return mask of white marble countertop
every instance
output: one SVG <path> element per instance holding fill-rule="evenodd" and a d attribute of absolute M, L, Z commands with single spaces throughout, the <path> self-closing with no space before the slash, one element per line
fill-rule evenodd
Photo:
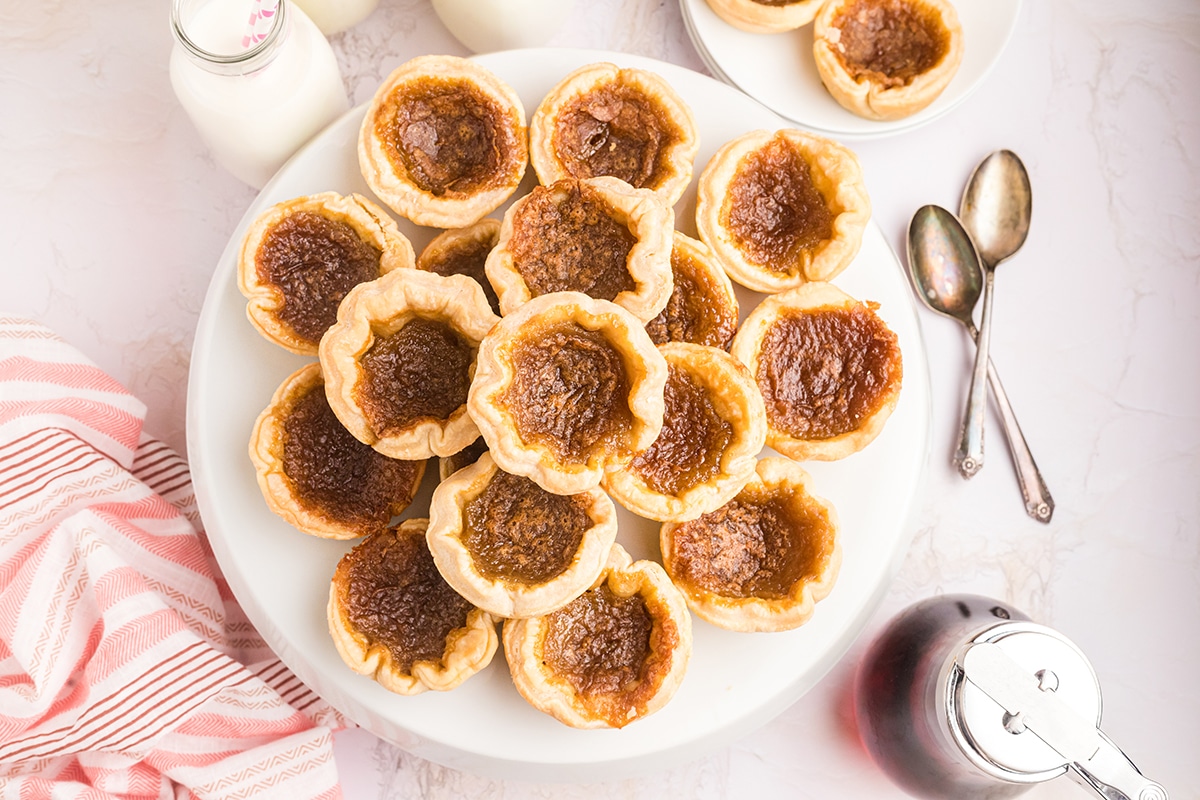
<path fill-rule="evenodd" d="M 420 760 L 358 729 L 339 734 L 337 753 L 348 798 L 721 797 L 903 797 L 858 744 L 848 698 L 854 669 L 872 633 L 903 606 L 936 593 L 966 591 L 1000 598 L 1071 637 L 1090 656 L 1104 687 L 1104 729 L 1175 798 L 1200 798 L 1193 762 L 1200 738 L 1200 355 L 1200 9 L 1187 0 L 1025 2 L 1015 35 L 994 71 L 971 97 L 948 115 L 916 131 L 852 145 L 863 164 L 877 222 L 899 253 L 911 212 L 928 202 L 955 208 L 969 170 L 987 152 L 1004 146 L 1021 154 L 1033 178 L 1035 218 L 1025 249 L 997 274 L 992 353 L 1058 506 L 1049 527 L 1026 518 L 993 415 L 989 467 L 968 484 L 949 465 L 973 352 L 958 324 L 922 312 L 933 383 L 933 452 L 910 553 L 866 634 L 818 687 L 761 729 L 722 750 L 654 775 L 586 787 L 492 781 Z M 255 193 L 215 166 L 171 91 L 166 66 L 171 46 L 166 3 L 156 1 L 0 3 L 0 308 L 39 318 L 88 354 L 150 405 L 147 429 L 183 451 L 187 369 L 195 325 L 217 257 Z M 367 21 L 332 39 L 353 101 L 365 101 L 390 69 L 421 52 L 464 54 L 423 0 L 385 0 Z M 581 4 L 550 45 L 614 49 L 654 57 L 703 71 L 674 0 L 600 0 Z M 1079 787 L 1059 780 L 1033 789 L 1029 798 L 1083 797 Z"/>

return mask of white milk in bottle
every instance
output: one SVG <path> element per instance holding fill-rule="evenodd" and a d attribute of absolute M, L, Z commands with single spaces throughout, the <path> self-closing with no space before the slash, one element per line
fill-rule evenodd
<path fill-rule="evenodd" d="M 172 0 L 172 29 L 176 40 L 170 61 L 171 83 L 180 102 L 219 163 L 241 180 L 260 189 L 298 148 L 350 107 L 334 54 L 315 24 L 288 0 L 281 0 L 263 40 L 246 48 L 243 43 L 256 0 Z"/>

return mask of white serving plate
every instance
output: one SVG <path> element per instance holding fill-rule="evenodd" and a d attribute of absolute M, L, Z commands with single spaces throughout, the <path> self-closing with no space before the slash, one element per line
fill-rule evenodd
<path fill-rule="evenodd" d="M 528 706 L 513 687 L 501 650 L 488 668 L 452 692 L 401 697 L 344 666 L 326 630 L 325 611 L 329 582 L 338 560 L 353 544 L 302 535 L 266 509 L 246 450 L 252 425 L 284 378 L 307 361 L 263 340 L 246 320 L 245 301 L 236 287 L 236 258 L 243 234 L 254 218 L 274 202 L 321 191 L 369 193 L 357 165 L 356 136 L 365 108 L 359 107 L 334 123 L 286 164 L 245 213 L 222 256 L 207 295 L 195 338 L 188 397 L 188 446 L 197 497 L 212 546 L 229 583 L 253 623 L 286 664 L 315 691 L 362 726 L 416 754 L 461 769 L 499 777 L 533 780 L 595 781 L 655 770 L 695 757 L 746 734 L 778 714 L 813 686 L 850 646 L 881 599 L 911 540 L 909 522 L 919 490 L 929 445 L 930 394 L 926 356 L 908 284 L 895 255 L 874 223 L 869 226 L 859 257 L 835 283 L 853 295 L 880 303 L 879 312 L 898 336 L 904 355 L 904 386 L 897 407 L 882 435 L 869 448 L 841 462 L 810 465 L 818 491 L 836 505 L 843 527 L 844 561 L 836 586 L 807 625 L 783 634 L 738 634 L 695 620 L 695 646 L 689 670 L 676 697 L 661 711 L 622 730 L 582 731 L 569 728 Z M 719 145 L 747 130 L 784 126 L 777 116 L 730 87 L 677 66 L 623 54 L 580 50 L 528 50 L 489 54 L 477 60 L 517 89 L 530 115 L 555 82 L 580 65 L 604 60 L 652 70 L 666 78 L 693 108 L 702 136 L 697 172 Z M 637 558 L 658 558 L 657 525 L 619 509 L 619 541 Z M 678 228 L 694 235 L 694 187 L 676 207 Z M 425 488 L 407 516 L 424 516 L 437 465 L 430 465 Z M 419 252 L 436 232 L 400 221 Z M 743 317 L 761 297 L 739 289 Z M 533 185 L 531 168 L 520 194 Z"/>
<path fill-rule="evenodd" d="M 702 59 L 713 74 L 749 94 L 780 115 L 807 128 L 845 138 L 871 138 L 911 130 L 944 115 L 967 98 L 981 84 L 996 63 L 1015 29 L 1021 0 L 953 0 L 963 28 L 964 56 L 958 72 L 943 93 L 929 106 L 912 116 L 892 121 L 873 121 L 858 116 L 840 106 L 822 85 L 812 53 L 813 36 L 811 23 L 795 31 L 773 34 L 751 34 L 731 26 L 715 14 L 704 0 L 679 0 L 686 27 Z"/>

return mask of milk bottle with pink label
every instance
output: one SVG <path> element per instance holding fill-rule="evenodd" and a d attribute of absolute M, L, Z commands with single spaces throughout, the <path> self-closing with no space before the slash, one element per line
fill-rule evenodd
<path fill-rule="evenodd" d="M 171 82 L 179 100 L 219 164 L 243 181 L 260 189 L 299 147 L 350 107 L 334 54 L 315 24 L 288 0 L 280 0 L 273 10 L 266 0 L 208 0 L 173 0 L 172 27 L 176 42 L 170 61 Z M 260 16 L 257 36 L 251 36 L 247 23 L 261 6 L 267 8 L 269 17 Z"/>

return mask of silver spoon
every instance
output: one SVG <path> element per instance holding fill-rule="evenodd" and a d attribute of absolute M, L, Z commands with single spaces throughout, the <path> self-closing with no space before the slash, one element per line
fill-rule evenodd
<path fill-rule="evenodd" d="M 909 267 L 920 298 L 928 308 L 961 322 L 974 340 L 979 336 L 971 315 L 982 291 L 983 277 L 975 249 L 968 235 L 951 213 L 933 205 L 919 208 L 910 222 L 907 245 Z M 1054 503 L 1031 454 L 996 370 L 989 359 L 987 363 L 987 375 L 1009 444 L 1028 514 L 1038 521 L 1049 522 L 1054 509 Z"/>
<path fill-rule="evenodd" d="M 985 376 L 989 350 L 993 284 L 995 267 L 1018 251 L 1027 237 L 1031 216 L 1031 188 L 1028 175 L 1020 159 L 1011 150 L 994 151 L 976 167 L 969 179 L 960 206 L 960 220 L 973 241 L 984 270 L 985 282 L 976 357 L 962 435 L 955 460 L 963 477 L 971 477 L 983 466 L 983 434 L 986 399 Z"/>

